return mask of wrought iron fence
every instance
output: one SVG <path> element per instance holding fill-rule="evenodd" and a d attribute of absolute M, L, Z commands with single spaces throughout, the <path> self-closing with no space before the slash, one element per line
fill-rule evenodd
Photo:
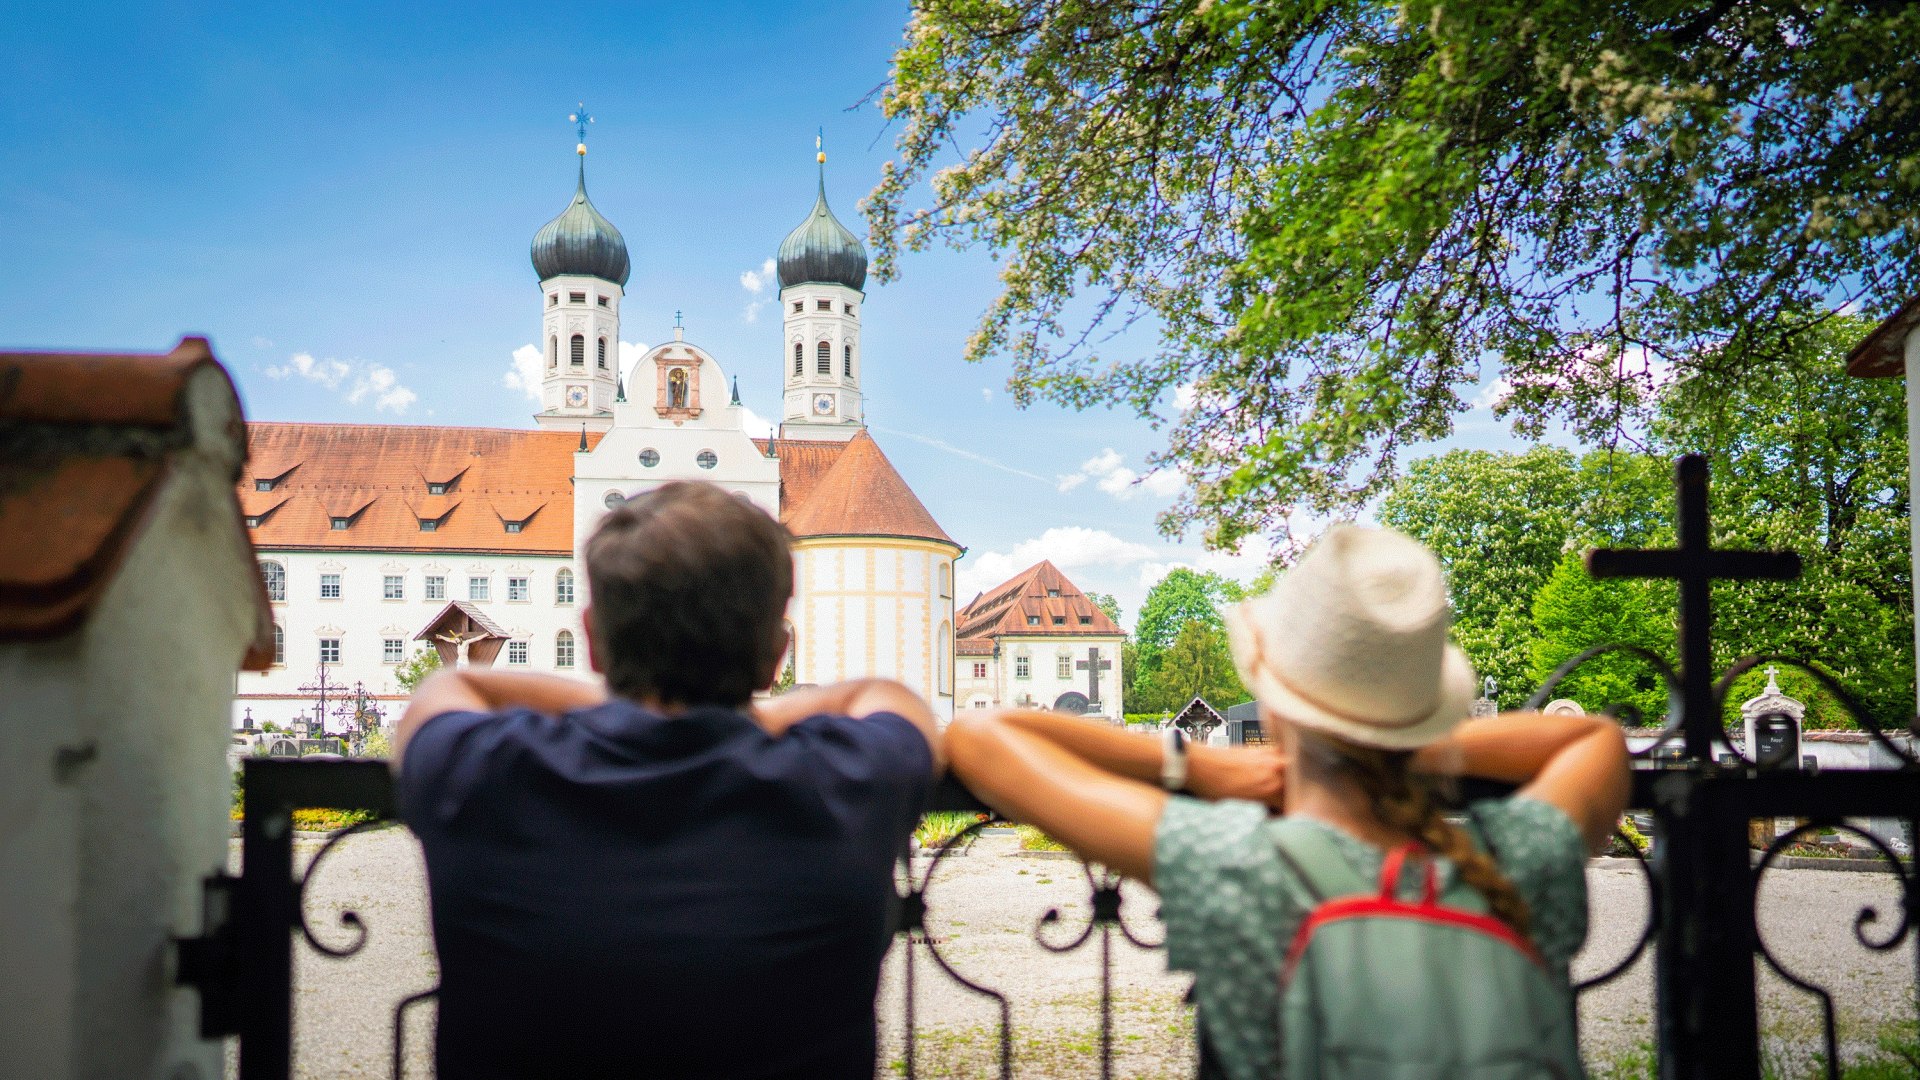
<path fill-rule="evenodd" d="M 1871 905 L 1853 913 L 1854 936 L 1867 951 L 1890 952 L 1920 936 L 1920 886 L 1914 869 L 1884 840 L 1849 823 L 1855 817 L 1920 819 L 1920 758 L 1898 744 L 1843 686 L 1813 664 L 1780 655 L 1747 657 L 1712 677 L 1710 584 L 1716 580 L 1791 577 L 1799 571 L 1795 556 L 1713 549 L 1709 543 L 1706 463 L 1692 456 L 1678 462 L 1679 545 L 1668 551 L 1596 551 L 1588 559 L 1594 575 L 1660 577 L 1680 582 L 1679 666 L 1638 647 L 1604 646 L 1580 654 L 1558 669 L 1527 703 L 1538 709 L 1571 672 L 1595 656 L 1624 649 L 1642 657 L 1666 681 L 1672 702 L 1668 723 L 1636 757 L 1631 805 L 1654 819 L 1654 853 L 1649 860 L 1628 844 L 1649 890 L 1648 920 L 1625 958 L 1575 987 L 1580 994 L 1621 977 L 1650 949 L 1655 972 L 1658 1075 L 1673 1080 L 1762 1075 L 1756 978 L 1757 961 L 1812 998 L 1820 1010 L 1825 1073 L 1838 1080 L 1841 1062 L 1833 991 L 1792 970 L 1761 937 L 1756 916 L 1756 890 L 1791 845 L 1814 830 L 1836 829 L 1861 837 L 1899 887 L 1899 910 L 1888 928 Z M 277 1080 L 291 1075 L 293 1026 L 291 984 L 296 934 L 323 956 L 342 959 L 362 950 L 370 930 L 355 911 L 338 916 L 349 940 L 330 946 L 314 934 L 304 906 L 308 887 L 334 850 L 373 822 L 333 835 L 296 878 L 291 813 L 296 808 L 367 810 L 389 817 L 395 808 L 388 770 L 381 761 L 253 759 L 244 764 L 247 816 L 242 832 L 242 873 L 208 880 L 206 936 L 180 943 L 180 980 L 201 990 L 203 1035 L 238 1035 L 240 1080 Z M 1748 756 L 1730 738 L 1720 717 L 1734 679 L 1764 663 L 1788 663 L 1809 672 L 1897 764 L 1891 769 L 1798 771 L 1789 762 Z M 1013 1011 L 1008 995 L 957 968 L 927 925 L 939 871 L 957 847 L 950 844 L 916 866 L 903 854 L 897 942 L 902 951 L 904 1074 L 920 1074 L 915 993 L 923 953 L 936 972 L 992 1005 L 997 1017 L 995 1069 L 1002 1078 L 1013 1076 Z M 1146 950 L 1160 947 L 1126 908 L 1117 877 L 1081 862 L 1088 890 L 1087 923 L 1072 931 L 1058 906 L 1043 914 L 1032 935 L 1048 953 L 1074 953 L 1092 944 L 1099 957 L 1097 1072 L 1105 1080 L 1114 1070 L 1113 951 L 1118 940 Z M 1751 860 L 1748 822 L 1782 816 L 1805 820 Z M 393 1013 L 393 1076 L 402 1075 L 407 1013 L 435 996 L 433 989 L 399 1000 Z M 949 781 L 938 791 L 933 809 L 982 810 L 966 790 Z M 1470 783 L 1465 798 L 1493 793 Z M 961 841 L 986 827 L 978 821 L 963 832 Z"/>

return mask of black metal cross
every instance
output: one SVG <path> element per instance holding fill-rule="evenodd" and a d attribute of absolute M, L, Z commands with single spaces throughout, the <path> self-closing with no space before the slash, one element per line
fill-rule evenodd
<path fill-rule="evenodd" d="M 1700 762 L 1712 761 L 1712 741 L 1721 735 L 1721 725 L 1712 703 L 1711 586 L 1715 580 L 1789 580 L 1799 576 L 1802 562 L 1796 553 L 1717 549 L 1710 546 L 1708 468 L 1705 456 L 1689 453 L 1676 461 L 1675 475 L 1678 509 L 1678 546 L 1673 549 L 1634 550 L 1598 549 L 1589 552 L 1585 563 L 1595 578 L 1639 578 L 1676 580 L 1680 588 L 1678 631 L 1683 724 L 1687 752 Z"/>
<path fill-rule="evenodd" d="M 1112 666 L 1111 661 L 1102 659 L 1098 647 L 1090 647 L 1087 660 L 1076 662 L 1076 669 L 1089 671 L 1089 706 L 1096 706 L 1100 704 L 1099 689 L 1099 673 L 1104 670 L 1110 670 Z"/>
<path fill-rule="evenodd" d="M 296 688 L 302 693 L 317 693 L 317 707 L 308 726 L 307 737 L 316 737 L 311 727 L 316 724 L 320 727 L 319 736 L 325 736 L 325 724 L 329 691 L 340 691 L 345 689 L 342 684 L 329 681 L 328 676 L 329 663 L 321 661 L 315 681 Z"/>

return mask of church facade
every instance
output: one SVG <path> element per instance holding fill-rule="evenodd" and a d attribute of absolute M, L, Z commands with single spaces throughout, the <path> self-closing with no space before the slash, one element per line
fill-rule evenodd
<path fill-rule="evenodd" d="M 1044 561 L 977 596 L 958 612 L 956 703 L 957 708 L 1033 707 L 1121 722 L 1123 718 L 1121 663 L 1125 633 L 1050 561 Z"/>
<path fill-rule="evenodd" d="M 586 195 L 583 143 L 578 184 L 567 209 L 537 232 L 532 245 L 545 363 L 540 411 L 527 429 L 257 422 L 249 425 L 249 460 L 238 489 L 275 619 L 273 664 L 239 677 L 236 722 L 309 727 L 318 712 L 330 732 L 346 729 L 359 700 L 379 702 L 389 714 L 403 693 L 395 674 L 421 650 L 432 648 L 444 662 L 585 675 L 588 661 L 580 615 L 589 599 L 580 549 L 601 516 L 627 499 L 673 480 L 711 481 L 779 517 L 795 538 L 795 595 L 789 610 L 791 679 L 804 685 L 866 675 L 893 677 L 922 693 L 943 718 L 953 713 L 955 669 L 954 563 L 965 551 L 943 530 L 866 430 L 861 385 L 866 252 L 827 206 L 823 166 L 815 206 L 779 247 L 777 262 L 783 320 L 779 353 L 784 409 L 773 437 L 756 437 L 722 361 L 682 335 L 649 350 L 623 379 L 619 366 L 620 314 L 631 265 L 625 240 Z"/>

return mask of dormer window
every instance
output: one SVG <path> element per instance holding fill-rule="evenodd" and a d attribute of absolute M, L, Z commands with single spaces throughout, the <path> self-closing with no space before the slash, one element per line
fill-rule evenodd
<path fill-rule="evenodd" d="M 271 492 L 274 488 L 276 482 L 272 479 L 256 479 L 255 484 L 255 491 L 260 492 Z"/>
<path fill-rule="evenodd" d="M 522 533 L 524 522 L 520 521 L 506 521 L 504 524 L 505 532 L 512 534 Z"/>
<path fill-rule="evenodd" d="M 832 305 L 830 300 L 821 299 L 816 301 L 816 311 L 830 312 Z"/>
<path fill-rule="evenodd" d="M 1057 598 L 1061 595 L 1059 589 L 1047 589 L 1047 596 L 1050 598 Z"/>
<path fill-rule="evenodd" d="M 331 517 L 331 529 L 335 531 L 346 531 L 350 526 L 351 522 L 351 518 L 347 517 Z"/>
<path fill-rule="evenodd" d="M 569 292 L 569 302 L 572 304 L 584 304 L 586 301 L 586 293 L 582 292 Z"/>
<path fill-rule="evenodd" d="M 258 528 L 262 519 L 258 516 L 249 516 L 245 518 L 247 528 Z"/>
<path fill-rule="evenodd" d="M 1092 617 L 1083 615 L 1079 617 L 1079 625 L 1088 626 L 1092 625 L 1093 621 Z"/>
<path fill-rule="evenodd" d="M 439 519 L 429 518 L 421 518 L 419 521 L 419 530 L 422 532 L 436 532 L 440 523 Z"/>
<path fill-rule="evenodd" d="M 1029 626 L 1037 626 L 1041 625 L 1041 617 L 1034 615 L 1029 615 L 1026 619 L 1026 624 Z"/>
<path fill-rule="evenodd" d="M 448 484 L 444 482 L 429 482 L 427 486 L 428 495 L 443 495 L 447 493 L 448 488 Z"/>
<path fill-rule="evenodd" d="M 1065 626 L 1066 621 L 1064 616 L 1054 616 L 1052 619 L 1052 624 L 1056 626 Z"/>

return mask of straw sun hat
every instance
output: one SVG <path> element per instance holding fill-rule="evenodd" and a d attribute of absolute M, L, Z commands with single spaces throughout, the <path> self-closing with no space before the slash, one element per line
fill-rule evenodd
<path fill-rule="evenodd" d="M 1391 530 L 1341 525 L 1331 528 L 1269 592 L 1232 608 L 1227 618 L 1233 656 L 1244 683 L 1264 707 L 1287 720 L 1358 744 L 1387 749 L 1414 749 L 1440 738 L 1465 717 L 1475 690 L 1475 673 L 1462 652 L 1448 640 L 1449 609 L 1442 571 L 1434 555 L 1416 541 Z"/>

